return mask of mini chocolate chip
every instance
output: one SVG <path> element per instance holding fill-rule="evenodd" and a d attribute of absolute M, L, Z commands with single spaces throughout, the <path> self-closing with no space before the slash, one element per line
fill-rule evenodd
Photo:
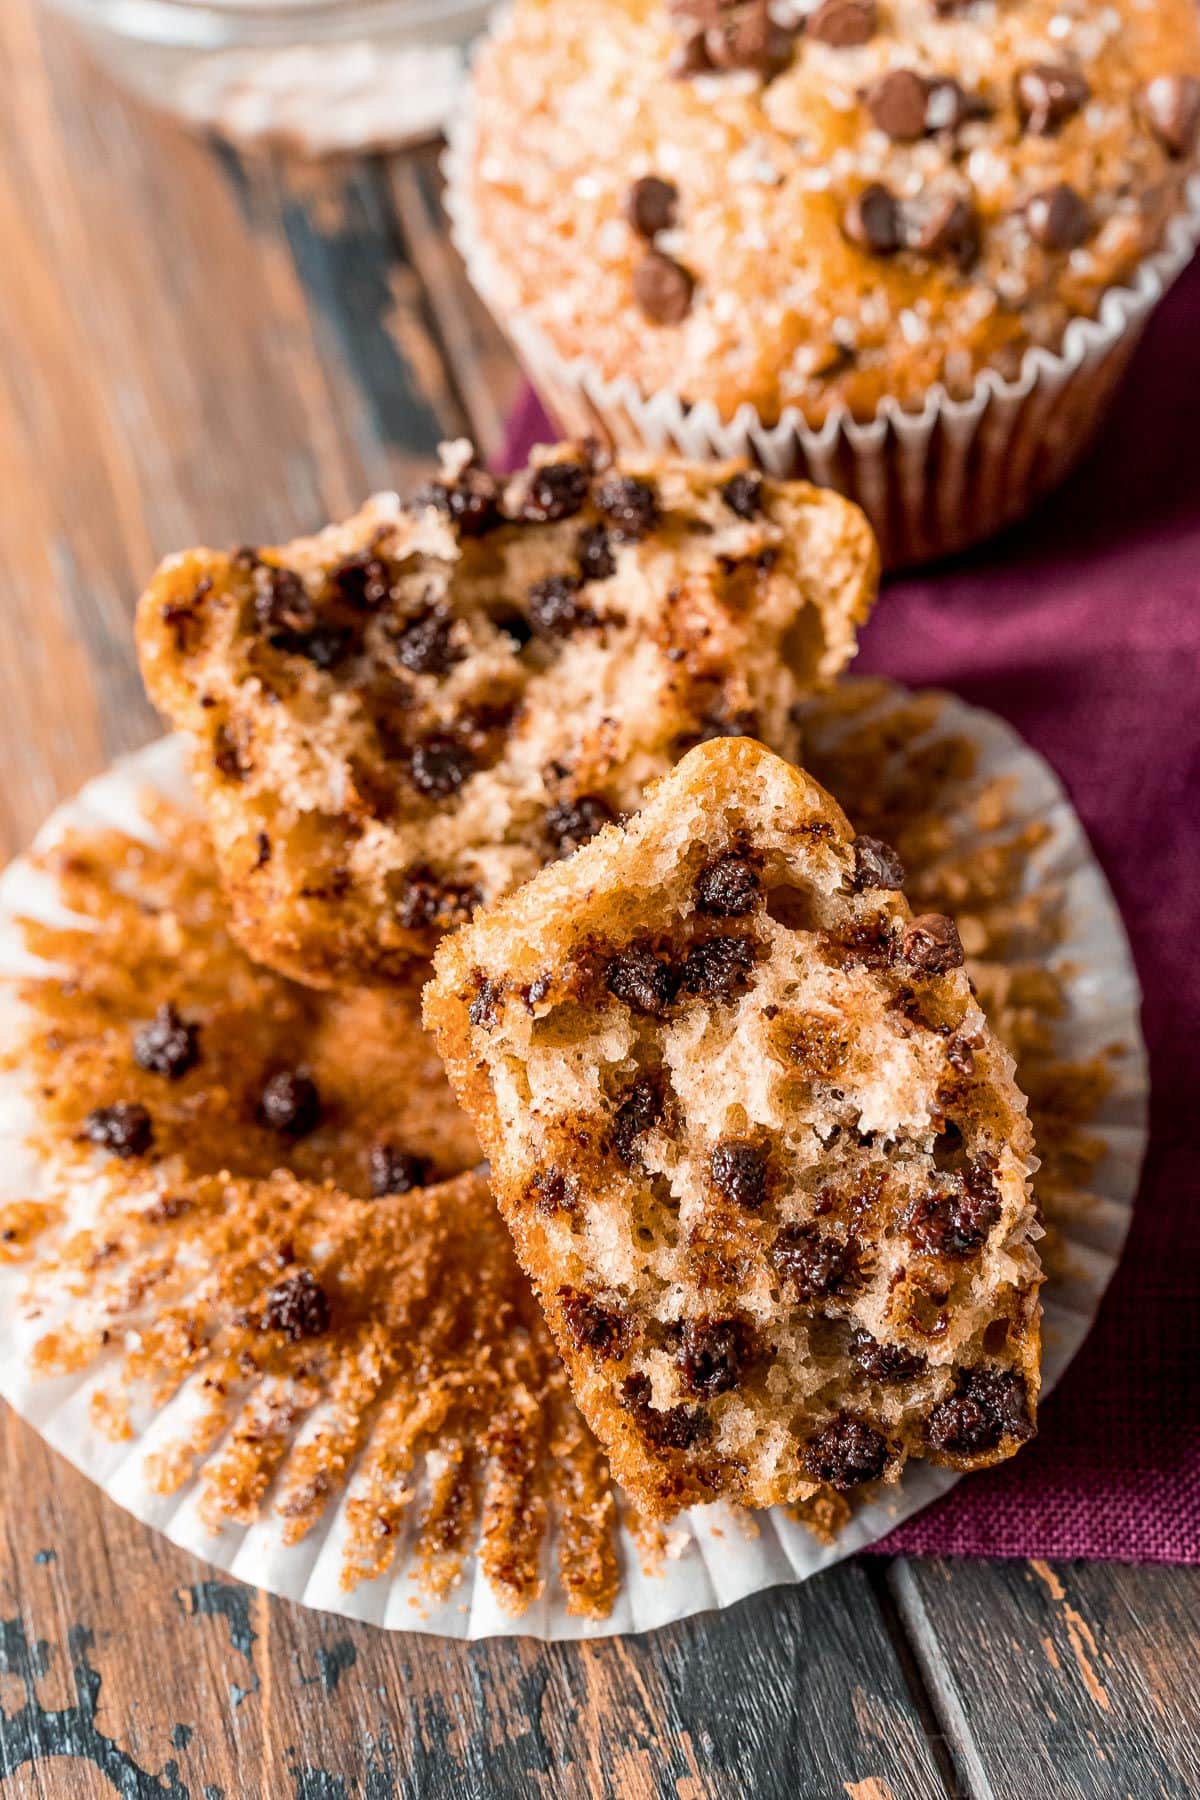
<path fill-rule="evenodd" d="M 550 807 L 544 817 L 544 830 L 561 854 L 570 853 L 591 839 L 606 825 L 614 821 L 616 815 L 608 803 L 600 796 L 584 794 L 573 799 L 560 800 Z"/>
<path fill-rule="evenodd" d="M 960 1074 L 967 1076 L 973 1075 L 975 1068 L 975 1055 L 971 1043 L 960 1035 L 954 1035 L 948 1041 L 946 1047 L 946 1060 Z"/>
<path fill-rule="evenodd" d="M 317 620 L 313 604 L 299 575 L 285 567 L 276 567 L 263 564 L 261 582 L 254 597 L 254 611 L 258 625 L 265 633 L 276 630 L 297 633 L 311 630 Z"/>
<path fill-rule="evenodd" d="M 927 1366 L 924 1358 L 909 1352 L 899 1345 L 880 1343 L 867 1330 L 859 1328 L 852 1331 L 849 1343 L 850 1353 L 854 1361 L 868 1379 L 881 1385 L 889 1385 L 914 1379 L 923 1373 Z"/>
<path fill-rule="evenodd" d="M 904 1226 L 909 1240 L 917 1252 L 961 1259 L 978 1250 L 1001 1215 L 1001 1201 L 986 1170 L 961 1183 L 921 1196 L 912 1203 L 905 1213 Z"/>
<path fill-rule="evenodd" d="M 578 576 L 566 573 L 547 577 L 533 584 L 527 594 L 530 620 L 536 634 L 546 639 L 564 637 L 581 628 L 595 623 L 595 615 L 578 598 L 581 582 Z"/>
<path fill-rule="evenodd" d="M 371 1193 L 375 1198 L 406 1193 L 429 1184 L 433 1168 L 428 1158 L 406 1151 L 386 1142 L 380 1142 L 370 1148 L 368 1162 Z"/>
<path fill-rule="evenodd" d="M 466 921 L 480 902 L 482 896 L 478 888 L 471 885 L 447 882 L 426 865 L 417 865 L 405 872 L 398 912 L 400 922 L 406 930 L 449 930 Z"/>
<path fill-rule="evenodd" d="M 1018 71 L 1014 85 L 1014 93 L 1017 110 L 1026 129 L 1035 135 L 1050 135 L 1082 108 L 1090 96 L 1089 84 L 1078 71 L 1068 66 L 1041 63 L 1028 66 Z"/>
<path fill-rule="evenodd" d="M 926 117 L 930 86 L 926 78 L 909 69 L 900 68 L 888 72 L 871 85 L 863 98 L 874 124 L 894 141 L 911 142 L 921 138 L 927 130 Z"/>
<path fill-rule="evenodd" d="M 957 928 L 951 919 L 943 915 L 930 913 L 917 916 L 904 928 L 900 955 L 910 970 L 917 975 L 939 976 L 963 966 L 964 954 Z"/>
<path fill-rule="evenodd" d="M 305 1269 L 286 1278 L 267 1291 L 259 1324 L 262 1331 L 278 1331 L 293 1343 L 320 1337 L 328 1331 L 331 1320 L 331 1310 L 328 1296 L 311 1272 Z"/>
<path fill-rule="evenodd" d="M 472 464 L 459 475 L 457 482 L 445 488 L 447 511 L 463 537 L 476 538 L 485 535 L 503 523 L 498 504 L 496 484 L 492 477 Z"/>
<path fill-rule="evenodd" d="M 357 634 L 349 627 L 327 622 L 319 622 L 306 630 L 285 629 L 273 632 L 268 640 L 272 648 L 284 654 L 301 656 L 314 664 L 318 669 L 327 672 L 338 666 L 354 651 L 357 645 Z"/>
<path fill-rule="evenodd" d="M 698 912 L 717 917 L 738 917 L 753 911 L 760 897 L 760 879 L 754 864 L 746 857 L 729 851 L 701 869 L 694 884 L 695 901 Z"/>
<path fill-rule="evenodd" d="M 770 1169 L 769 1152 L 760 1144 L 751 1140 L 726 1139 L 716 1145 L 709 1155 L 709 1171 L 714 1186 L 724 1198 L 748 1211 L 757 1211 L 767 1199 Z"/>
<path fill-rule="evenodd" d="M 687 1319 L 683 1324 L 676 1362 L 688 1390 L 697 1397 L 709 1399 L 730 1391 L 739 1385 L 754 1355 L 754 1333 L 747 1321 L 738 1317 Z"/>
<path fill-rule="evenodd" d="M 271 860 L 272 848 L 270 837 L 265 831 L 260 830 L 256 833 L 255 848 L 255 860 L 253 866 L 256 870 L 263 867 Z"/>
<path fill-rule="evenodd" d="M 640 1165 L 641 1161 L 637 1140 L 661 1121 L 665 1109 L 661 1082 L 650 1075 L 640 1075 L 624 1095 L 614 1115 L 611 1131 L 612 1144 L 618 1156 L 625 1165 L 632 1168 Z"/>
<path fill-rule="evenodd" d="M 424 795 L 435 800 L 444 800 L 456 794 L 475 771 L 475 760 L 470 750 L 461 741 L 447 733 L 434 733 L 413 747 L 411 761 L 411 776 L 414 786 Z"/>
<path fill-rule="evenodd" d="M 747 469 L 737 472 L 724 483 L 720 491 L 723 502 L 737 517 L 745 521 L 751 521 L 763 513 L 763 476 L 756 470 Z"/>
<path fill-rule="evenodd" d="M 533 472 L 522 505 L 522 518 L 532 523 L 555 522 L 576 515 L 587 501 L 590 484 L 589 470 L 579 461 L 564 461 L 545 465 Z"/>
<path fill-rule="evenodd" d="M 863 1483 L 879 1479 L 886 1467 L 889 1454 L 887 1442 L 880 1433 L 860 1420 L 842 1413 L 806 1445 L 804 1456 L 805 1467 L 813 1479 L 845 1492 Z"/>
<path fill-rule="evenodd" d="M 614 474 L 606 478 L 599 486 L 594 495 L 596 505 L 609 521 L 613 536 L 620 542 L 636 542 L 650 535 L 659 524 L 660 516 L 657 494 L 651 482 L 639 477 L 629 477 Z"/>
<path fill-rule="evenodd" d="M 777 23 L 771 15 L 769 0 L 742 0 L 741 4 L 721 7 L 714 23 L 709 24 L 704 34 L 705 49 L 714 68 L 721 70 L 751 70 L 768 79 L 786 66 L 792 51 L 793 33 Z"/>
<path fill-rule="evenodd" d="M 1052 251 L 1070 250 L 1083 243 L 1091 228 L 1090 210 L 1082 197 L 1068 184 L 1060 183 L 1033 196 L 1026 210 L 1026 218 L 1030 234 L 1043 247 Z"/>
<path fill-rule="evenodd" d="M 581 528 L 576 541 L 576 555 L 578 560 L 581 579 L 585 582 L 608 580 L 616 571 L 616 562 L 612 550 L 608 532 L 602 524 L 591 524 Z"/>
<path fill-rule="evenodd" d="M 437 604 L 428 608 L 389 635 L 389 643 L 397 661 L 408 671 L 419 674 L 443 675 L 452 666 L 462 660 L 466 652 L 451 641 L 455 618 L 443 604 Z"/>
<path fill-rule="evenodd" d="M 574 1211 L 577 1204 L 576 1184 L 562 1170 L 555 1166 L 538 1172 L 530 1183 L 530 1198 L 536 1211 L 547 1217 Z"/>
<path fill-rule="evenodd" d="M 854 867 L 853 886 L 855 891 L 874 890 L 897 891 L 904 886 L 905 870 L 895 851 L 882 840 L 863 834 L 857 837 L 854 844 Z"/>
<path fill-rule="evenodd" d="M 557 1292 L 565 1326 L 576 1348 L 588 1352 L 602 1361 L 614 1360 L 624 1354 L 632 1334 L 631 1323 L 628 1318 L 590 1295 L 569 1287 L 562 1287 Z"/>
<path fill-rule="evenodd" d="M 275 1073 L 266 1084 L 261 1095 L 258 1112 L 261 1122 L 270 1128 L 293 1138 L 300 1138 L 312 1132 L 321 1123 L 322 1105 L 318 1089 L 313 1079 L 303 1072 L 286 1070 Z"/>
<path fill-rule="evenodd" d="M 701 1409 L 679 1405 L 664 1409 L 656 1409 L 652 1403 L 652 1385 L 648 1376 L 640 1371 L 629 1376 L 623 1385 L 622 1394 L 624 1402 L 645 1437 L 658 1448 L 685 1451 L 692 1448 L 711 1434 L 711 1421 Z"/>
<path fill-rule="evenodd" d="M 468 1014 L 471 1025 L 489 1030 L 497 1023 L 499 1006 L 504 997 L 504 985 L 502 981 L 479 977 L 476 994 L 469 1007 Z"/>
<path fill-rule="evenodd" d="M 883 183 L 872 182 L 852 197 L 846 206 L 842 216 L 842 230 L 852 243 L 874 255 L 883 256 L 894 254 L 901 246 L 901 211 L 895 198 Z"/>
<path fill-rule="evenodd" d="M 384 559 L 368 551 L 362 551 L 350 557 L 330 573 L 330 582 L 343 603 L 362 610 L 373 610 L 383 605 L 391 596 L 392 583 L 390 567 Z"/>
<path fill-rule="evenodd" d="M 626 214 L 631 227 L 644 239 L 651 240 L 660 232 L 671 229 L 676 222 L 679 193 L 674 183 L 651 174 L 636 179 L 629 189 L 626 202 Z"/>
<path fill-rule="evenodd" d="M 808 37 L 837 48 L 857 47 L 869 41 L 877 28 L 877 12 L 875 0 L 823 0 L 808 14 L 805 29 Z"/>
<path fill-rule="evenodd" d="M 1155 77 L 1140 91 L 1139 106 L 1143 117 L 1164 148 L 1174 157 L 1184 157 L 1194 149 L 1200 130 L 1200 80 L 1194 76 L 1176 74 Z"/>
<path fill-rule="evenodd" d="M 742 937 L 714 937 L 693 943 L 688 950 L 683 963 L 681 986 L 689 993 L 701 999 L 723 1002 L 731 1000 L 749 984 L 756 957 L 756 946 L 753 940 Z"/>
<path fill-rule="evenodd" d="M 1034 1427 L 1030 1417 L 1027 1391 L 1020 1377 L 1011 1371 L 977 1365 L 960 1373 L 954 1396 L 933 1407 L 926 1421 L 926 1437 L 933 1448 L 945 1455 L 971 1457 L 994 1450 L 1006 1435 L 1022 1442 L 1033 1435 Z"/>
<path fill-rule="evenodd" d="M 947 258 L 963 268 L 969 267 L 978 256 L 980 231 L 978 214 L 967 200 L 956 194 L 944 194 L 934 198 L 926 205 L 915 209 L 904 220 L 905 246 L 925 256 Z"/>
<path fill-rule="evenodd" d="M 212 576 L 202 573 L 188 599 L 167 599 L 157 612 L 175 639 L 175 647 L 181 655 L 191 655 L 195 647 L 201 622 L 197 612 L 212 590 Z"/>
<path fill-rule="evenodd" d="M 212 750 L 213 763 L 217 770 L 228 779 L 240 783 L 251 772 L 253 764 L 226 724 L 222 723 L 217 725 L 213 735 Z"/>
<path fill-rule="evenodd" d="M 145 1155 L 152 1146 L 154 1135 L 152 1121 L 146 1108 L 138 1103 L 119 1102 L 95 1109 L 88 1113 L 84 1123 L 84 1133 L 90 1142 L 123 1160 Z"/>
<path fill-rule="evenodd" d="M 634 944 L 613 958 L 605 970 L 605 985 L 611 994 L 637 1012 L 659 1018 L 665 1017 L 677 993 L 680 978 L 669 962 L 660 958 L 648 947 Z"/>
<path fill-rule="evenodd" d="M 632 280 L 634 298 L 645 317 L 653 324 L 665 326 L 677 325 L 686 317 L 691 307 L 695 284 L 693 275 L 678 262 L 656 250 L 648 250 L 634 269 Z"/>
<path fill-rule="evenodd" d="M 172 1003 L 168 1002 L 159 1007 L 152 1021 L 138 1029 L 134 1037 L 134 1058 L 140 1068 L 173 1081 L 179 1079 L 194 1067 L 199 1057 L 199 1026 L 184 1021 Z"/>
<path fill-rule="evenodd" d="M 783 1227 L 771 1250 L 772 1265 L 794 1298 L 803 1303 L 829 1298 L 843 1291 L 854 1283 L 857 1275 L 857 1261 L 854 1246 L 823 1232 L 813 1223 L 794 1223 Z"/>
<path fill-rule="evenodd" d="M 830 942 L 830 949 L 843 967 L 861 966 L 872 969 L 883 969 L 891 967 L 895 961 L 899 945 L 886 918 L 876 918 L 852 927 L 845 935 L 839 946 Z"/>

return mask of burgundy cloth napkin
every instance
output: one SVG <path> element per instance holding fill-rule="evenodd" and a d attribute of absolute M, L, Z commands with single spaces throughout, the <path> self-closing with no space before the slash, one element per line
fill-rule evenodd
<path fill-rule="evenodd" d="M 1025 523 L 964 558 L 889 582 L 866 632 L 857 669 L 886 674 L 912 686 L 941 685 L 1003 716 L 1050 761 L 1066 784 L 1115 892 L 1129 932 L 1145 996 L 1144 1023 L 1152 1071 L 1150 1147 L 1127 1248 L 1092 1333 L 1042 1413 L 1040 1437 L 1006 1468 L 970 1478 L 876 1547 L 885 1552 L 1105 1558 L 1129 1561 L 1200 1563 L 1200 1141 L 1200 1002 L 1200 262 L 1181 279 L 1152 322 L 1112 414 L 1086 464 Z M 552 430 L 531 395 L 511 423 L 510 462 Z"/>

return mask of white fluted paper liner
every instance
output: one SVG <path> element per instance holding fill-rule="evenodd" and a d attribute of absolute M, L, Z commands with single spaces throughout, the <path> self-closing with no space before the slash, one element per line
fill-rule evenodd
<path fill-rule="evenodd" d="M 878 537 L 885 569 L 914 564 L 966 548 L 1016 521 L 1066 476 L 1090 443 L 1151 313 L 1200 245 L 1200 173 L 1188 182 L 1180 211 L 1167 223 L 1159 248 L 1140 263 L 1131 280 L 1104 293 L 1096 318 L 1073 318 L 1057 351 L 1029 348 L 1015 378 L 984 370 L 967 398 L 955 398 L 939 383 L 931 387 L 919 412 L 886 397 L 871 420 L 857 419 L 845 405 L 833 408 L 819 427 L 811 424 L 794 404 L 768 425 L 749 402 L 725 419 L 712 401 L 692 403 L 668 388 L 647 393 L 628 375 L 607 379 L 584 357 L 564 358 L 529 315 L 502 305 L 494 260 L 476 223 L 470 192 L 475 133 L 469 84 L 447 129 L 445 204 L 453 239 L 475 288 L 508 336 L 534 386 L 562 428 L 575 436 L 599 433 L 621 449 L 641 448 L 701 460 L 747 458 L 777 478 L 804 478 L 844 493 L 864 509 Z"/>
<path fill-rule="evenodd" d="M 550 1640 L 589 1638 L 647 1629 L 738 1600 L 777 1583 L 799 1581 L 875 1541 L 956 1483 L 955 1472 L 911 1463 L 889 1497 L 860 1508 L 835 1543 L 823 1545 L 781 1509 L 747 1517 L 719 1504 L 683 1514 L 670 1533 L 671 1554 L 647 1570 L 627 1533 L 621 1539 L 623 1578 L 612 1616 L 599 1622 L 569 1616 L 550 1573 L 554 1542 L 544 1545 L 546 1580 L 543 1596 L 519 1619 L 505 1615 L 472 1557 L 446 1600 L 432 1603 L 415 1587 L 403 1543 L 389 1572 L 346 1593 L 340 1584 L 346 1529 L 345 1496 L 299 1544 L 285 1545 L 279 1520 L 268 1508 L 256 1524 L 211 1532 L 198 1511 L 203 1466 L 183 1490 L 164 1496 L 145 1477 L 147 1456 L 180 1436 L 200 1397 L 186 1382 L 165 1408 L 131 1407 L 131 1437 L 114 1444 L 91 1425 L 89 1399 L 110 1372 L 105 1366 L 62 1378 L 33 1377 L 27 1357 L 54 1303 L 41 1293 L 31 1317 L 27 1270 L 0 1264 L 0 1393 L 51 1444 L 133 1515 L 234 1577 L 317 1608 L 384 1626 L 472 1639 L 501 1634 L 526 1634 Z M 1068 1274 L 1045 1288 L 1044 1393 L 1053 1388 L 1088 1333 L 1125 1241 L 1146 1140 L 1148 1068 L 1139 1022 L 1140 993 L 1126 937 L 1113 897 L 1063 789 L 1045 762 L 998 718 L 946 696 L 933 730 L 965 736 L 978 748 L 980 783 L 1004 775 L 1014 784 L 1011 818 L 1044 821 L 1050 834 L 1028 861 L 1027 889 L 1060 884 L 1065 895 L 1063 939 L 1047 962 L 1065 977 L 1066 1005 L 1055 1049 L 1067 1059 L 1083 1059 L 1110 1045 L 1123 1046 L 1112 1090 L 1089 1129 L 1106 1144 L 1106 1155 L 1088 1181 L 1094 1200 L 1064 1225 Z M 41 850 L 69 829 L 112 826 L 150 838 L 139 800 L 149 787 L 178 804 L 190 801 L 181 742 L 168 738 L 119 763 L 54 814 L 37 842 Z M 20 859 L 0 879 L 0 1047 L 12 1044 L 21 1013 L 9 979 L 36 969 L 23 945 L 17 917 L 67 918 L 48 879 Z M 0 1201 L 37 1196 L 44 1177 L 26 1141 L 34 1113 L 19 1072 L 0 1073 Z M 85 1224 L 96 1195 L 83 1179 L 73 1197 L 72 1224 Z M 905 696 L 893 688 L 877 704 L 888 708 Z M 320 1428 L 319 1411 L 306 1422 L 303 1437 Z M 859 711 L 844 726 L 855 730 L 868 715 Z M 964 819 L 959 846 L 973 836 Z"/>

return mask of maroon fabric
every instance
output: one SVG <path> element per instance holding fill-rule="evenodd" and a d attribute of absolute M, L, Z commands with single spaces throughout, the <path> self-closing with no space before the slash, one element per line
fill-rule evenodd
<path fill-rule="evenodd" d="M 974 1477 L 891 1535 L 879 1550 L 1200 1563 L 1200 1158 L 1191 1141 L 1200 1112 L 1200 357 L 1200 268 L 1196 264 L 1157 313 L 1106 428 L 1083 468 L 1026 523 L 965 558 L 889 583 L 867 630 L 858 667 L 914 685 L 940 684 L 1008 719 L 1062 776 L 1110 880 L 1130 934 L 1145 997 L 1144 1022 L 1152 1069 L 1151 1143 L 1128 1246 L 1090 1338 L 1042 1411 L 1040 1438 L 1005 1469 Z M 514 461 L 549 428 L 532 399 L 514 420 L 509 450 Z"/>

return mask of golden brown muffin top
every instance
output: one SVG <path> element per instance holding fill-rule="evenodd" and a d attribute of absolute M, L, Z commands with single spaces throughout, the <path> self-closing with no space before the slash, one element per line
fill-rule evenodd
<path fill-rule="evenodd" d="M 792 404 L 816 424 L 839 402 L 868 417 L 886 395 L 913 407 L 936 381 L 963 397 L 984 368 L 1011 377 L 1030 346 L 1057 347 L 1072 316 L 1095 314 L 1102 296 L 1156 247 L 1195 161 L 1200 117 L 1200 12 L 1188 0 L 769 0 L 519 0 L 477 63 L 467 197 L 493 305 L 540 330 L 559 357 L 582 357 L 606 379 L 628 374 L 644 392 L 668 389 L 690 403 L 712 401 L 726 418 L 748 401 L 770 422 Z"/>

